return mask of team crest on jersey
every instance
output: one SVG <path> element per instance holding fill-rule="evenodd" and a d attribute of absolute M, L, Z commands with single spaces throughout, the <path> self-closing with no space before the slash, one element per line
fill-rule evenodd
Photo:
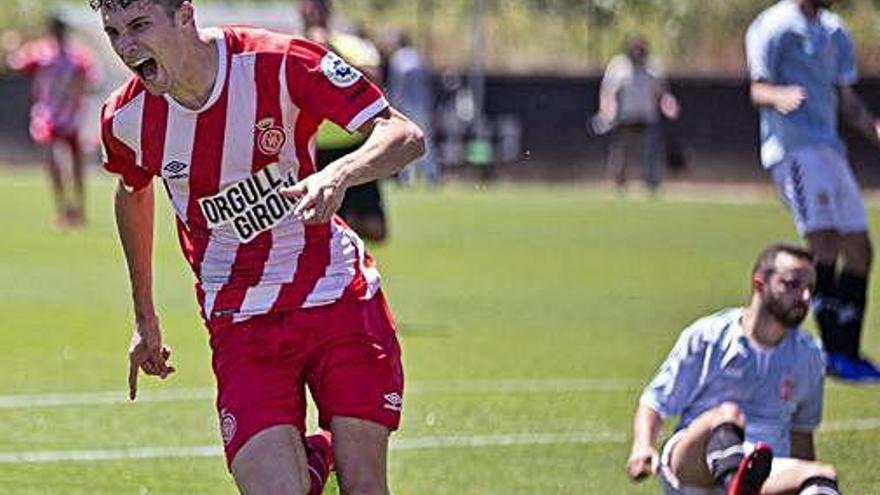
<path fill-rule="evenodd" d="M 283 127 L 276 125 L 274 118 L 268 117 L 259 121 L 256 125 L 258 131 L 257 136 L 257 145 L 259 150 L 266 155 L 276 155 L 280 152 L 286 141 L 287 137 Z"/>
<path fill-rule="evenodd" d="M 237 422 L 235 417 L 224 408 L 221 412 L 220 426 L 221 434 L 224 445 L 228 445 L 234 437 L 237 429 Z"/>
<path fill-rule="evenodd" d="M 348 88 L 357 82 L 361 77 L 361 73 L 336 54 L 329 51 L 323 58 L 321 62 L 321 68 L 323 73 L 332 84 L 340 88 Z"/>
<path fill-rule="evenodd" d="M 281 188 L 293 186 L 297 181 L 290 170 L 283 171 L 277 162 L 265 167 L 253 175 L 228 186 L 215 195 L 199 199 L 198 203 L 210 229 L 229 225 L 242 243 L 248 243 L 260 234 L 273 228 L 293 211 L 295 203 L 278 192 Z"/>
<path fill-rule="evenodd" d="M 780 386 L 780 397 L 782 400 L 787 402 L 793 399 L 795 390 L 795 382 L 793 377 L 787 374 L 782 380 Z"/>

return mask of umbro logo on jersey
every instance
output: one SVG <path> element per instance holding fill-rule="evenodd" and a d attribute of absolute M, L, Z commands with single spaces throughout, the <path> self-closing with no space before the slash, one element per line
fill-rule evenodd
<path fill-rule="evenodd" d="M 188 170 L 190 165 L 177 161 L 172 161 L 163 166 L 163 177 L 167 179 L 174 179 L 187 178 L 189 175 Z"/>
<path fill-rule="evenodd" d="M 399 412 L 402 408 L 402 403 L 403 401 L 401 395 L 396 392 L 391 392 L 393 393 L 384 394 L 383 397 L 386 403 L 382 406 L 386 409 Z"/>
<path fill-rule="evenodd" d="M 327 79 L 334 85 L 340 88 L 348 88 L 357 82 L 361 77 L 361 73 L 356 69 L 351 66 L 344 60 L 334 53 L 328 52 L 323 58 L 321 62 L 321 69 Z"/>

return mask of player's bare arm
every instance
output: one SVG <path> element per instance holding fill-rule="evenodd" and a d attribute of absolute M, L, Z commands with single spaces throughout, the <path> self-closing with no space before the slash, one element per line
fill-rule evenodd
<path fill-rule="evenodd" d="M 771 107 L 784 115 L 788 114 L 798 109 L 806 99 L 808 95 L 802 86 L 794 85 L 778 85 L 765 81 L 752 81 L 750 88 L 750 96 L 753 104 L 758 107 Z"/>
<path fill-rule="evenodd" d="M 816 461 L 814 438 L 813 433 L 808 433 L 796 432 L 792 431 L 790 435 L 791 449 L 791 456 L 802 460 L 811 461 Z"/>
<path fill-rule="evenodd" d="M 851 86 L 840 86 L 839 91 L 840 111 L 845 122 L 846 122 L 875 145 L 880 146 L 880 122 L 867 107 L 863 101 L 855 92 Z"/>
<path fill-rule="evenodd" d="M 640 405 L 635 415 L 633 426 L 634 433 L 631 451 L 627 464 L 627 473 L 632 481 L 641 481 L 656 473 L 659 466 L 659 454 L 655 446 L 660 433 L 663 421 L 660 415 L 651 408 Z"/>
<path fill-rule="evenodd" d="M 293 186 L 282 191 L 283 194 L 299 202 L 293 214 L 300 216 L 307 224 L 326 223 L 339 208 L 347 188 L 394 175 L 425 152 L 424 135 L 420 128 L 400 112 L 392 108 L 388 108 L 362 125 L 357 131 L 369 137 L 361 147 Z"/>
<path fill-rule="evenodd" d="M 152 256 L 154 209 L 154 195 L 151 185 L 130 193 L 120 182 L 117 188 L 115 199 L 115 211 L 118 232 L 128 265 L 132 294 L 135 324 L 129 349 L 129 370 L 128 379 L 130 400 L 136 399 L 138 374 L 140 368 L 147 374 L 165 378 L 176 370 L 167 363 L 171 353 L 170 348 L 163 346 L 159 322 L 155 309 L 152 292 Z"/>

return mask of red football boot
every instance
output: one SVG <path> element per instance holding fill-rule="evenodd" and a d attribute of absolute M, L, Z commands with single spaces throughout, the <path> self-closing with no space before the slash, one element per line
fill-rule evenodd
<path fill-rule="evenodd" d="M 730 483 L 727 490 L 727 495 L 759 495 L 763 484 L 769 475 L 771 470 L 773 456 L 772 449 L 766 443 L 760 442 L 755 446 L 753 451 L 742 459 L 738 469 Z"/>

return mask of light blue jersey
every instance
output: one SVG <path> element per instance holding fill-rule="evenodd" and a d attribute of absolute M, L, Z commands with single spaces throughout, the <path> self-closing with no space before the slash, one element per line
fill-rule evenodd
<path fill-rule="evenodd" d="M 823 8 L 814 20 L 808 19 L 793 0 L 782 0 L 760 14 L 750 26 L 746 35 L 746 49 L 751 79 L 777 85 L 798 85 L 806 90 L 807 96 L 801 107 L 786 116 L 769 107 L 761 107 L 760 112 L 761 136 L 761 156 L 764 166 L 768 168 L 782 161 L 786 154 L 806 145 L 826 144 L 846 153 L 837 129 L 838 109 L 837 87 L 853 85 L 859 79 L 853 42 L 840 17 Z"/>
<path fill-rule="evenodd" d="M 823 398 L 823 360 L 820 348 L 814 339 L 799 328 L 792 329 L 781 343 L 770 349 L 759 349 L 750 343 L 739 323 L 743 308 L 725 310 L 699 320 L 685 329 L 656 376 L 643 392 L 639 403 L 656 411 L 664 418 L 682 415 L 676 431 L 686 427 L 700 415 L 724 402 L 735 402 L 746 415 L 746 441 L 753 443 L 761 441 L 770 444 L 776 456 L 785 457 L 790 456 L 790 432 L 812 432 L 820 424 Z"/>

